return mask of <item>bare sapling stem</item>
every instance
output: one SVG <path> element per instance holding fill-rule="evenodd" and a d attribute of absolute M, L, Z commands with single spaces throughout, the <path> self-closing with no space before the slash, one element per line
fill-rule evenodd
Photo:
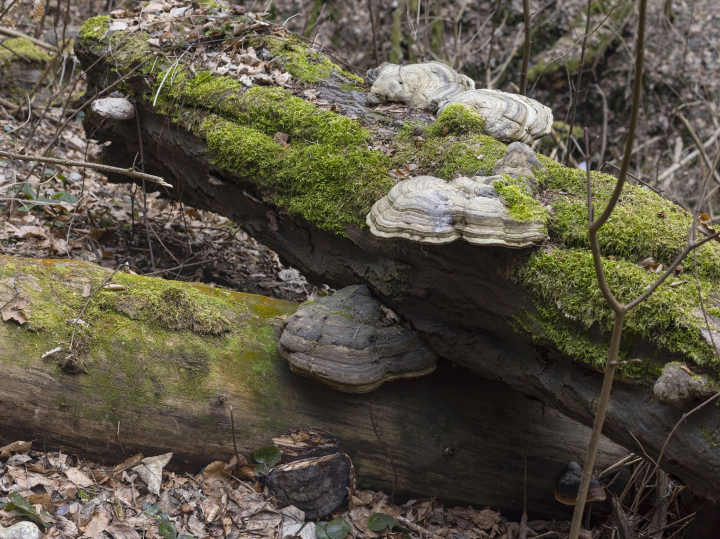
<path fill-rule="evenodd" d="M 532 31 L 530 19 L 530 11 L 529 0 L 523 0 L 524 30 L 525 35 L 524 40 L 523 56 L 521 74 L 519 89 L 519 95 L 526 95 L 527 79 L 530 50 L 532 39 Z"/>
<path fill-rule="evenodd" d="M 619 302 L 610 289 L 604 272 L 600 246 L 597 234 L 610 217 L 620 197 L 629 170 L 639 110 L 643 76 L 645 29 L 647 6 L 647 0 L 640 0 L 632 104 L 630 122 L 620 174 L 613 192 L 603 213 L 595 221 L 592 209 L 592 200 L 590 166 L 586 162 L 587 178 L 589 229 L 589 238 L 597 280 L 604 298 L 615 314 L 615 319 L 602 388 L 600 393 L 593 427 L 588 445 L 578 495 L 568 539 L 578 539 L 589 485 L 607 408 L 618 358 L 624 320 L 630 307 Z M 589 159 L 589 138 L 586 133 L 586 159 Z M 653 291 L 661 284 L 656 281 Z"/>

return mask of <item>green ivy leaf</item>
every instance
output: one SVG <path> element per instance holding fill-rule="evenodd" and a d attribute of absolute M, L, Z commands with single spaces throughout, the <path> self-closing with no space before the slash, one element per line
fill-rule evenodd
<path fill-rule="evenodd" d="M 352 530 L 351 525 L 343 518 L 339 517 L 329 522 L 325 530 L 328 538 L 331 539 L 344 539 Z"/>
<path fill-rule="evenodd" d="M 368 529 L 375 532 L 379 532 L 387 528 L 389 532 L 392 532 L 394 528 L 400 531 L 409 533 L 411 531 L 401 526 L 392 516 L 382 513 L 373 513 L 368 519 Z"/>
<path fill-rule="evenodd" d="M 254 452 L 253 456 L 255 461 L 261 464 L 265 464 L 269 467 L 273 466 L 279 462 L 282 454 L 278 448 L 274 446 L 266 446 L 261 448 Z"/>
<path fill-rule="evenodd" d="M 158 532 L 166 539 L 177 539 L 177 531 L 175 526 L 172 522 L 164 521 L 158 524 Z"/>
<path fill-rule="evenodd" d="M 316 525 L 315 529 L 315 533 L 316 539 L 329 539 L 326 530 L 328 523 L 324 521 L 322 522 L 318 522 Z"/>
<path fill-rule="evenodd" d="M 13 492 L 8 495 L 9 504 L 8 502 L 2 509 L 9 511 L 15 510 L 19 515 L 24 516 L 45 527 L 49 527 L 53 525 L 42 520 L 41 516 L 37 513 L 32 505 L 15 492 Z"/>

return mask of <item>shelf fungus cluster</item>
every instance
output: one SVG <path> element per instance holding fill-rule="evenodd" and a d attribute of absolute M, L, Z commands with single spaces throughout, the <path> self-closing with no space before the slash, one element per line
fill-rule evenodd
<path fill-rule="evenodd" d="M 289 318 L 278 343 L 278 350 L 288 361 L 292 370 L 298 374 L 310 377 L 325 383 L 338 390 L 353 393 L 371 392 L 385 382 L 393 379 L 419 377 L 435 370 L 437 356 L 418 333 L 401 325 L 393 313 L 374 299 L 365 285 L 342 288 L 333 295 L 302 305 L 294 315 Z"/>
<path fill-rule="evenodd" d="M 394 186 L 387 195 L 375 203 L 367 217 L 367 223 L 373 235 L 383 238 L 402 238 L 423 243 L 442 244 L 462 238 L 473 244 L 522 248 L 541 242 L 547 237 L 541 222 L 518 222 L 509 216 L 499 195 L 492 186 L 493 181 L 502 180 L 502 176 L 478 177 L 462 177 L 447 181 L 429 176 L 418 176 L 401 182 Z"/>
<path fill-rule="evenodd" d="M 553 117 L 551 109 L 530 98 L 520 95 L 485 89 L 477 89 L 458 94 L 441 104 L 439 108 L 439 112 L 449 105 L 461 104 L 478 111 L 485 121 L 484 133 L 496 139 L 506 142 L 513 142 L 517 141 L 530 144 L 535 140 L 550 134 L 553 122 Z"/>
<path fill-rule="evenodd" d="M 517 141 L 529 144 L 551 132 L 553 117 L 551 109 L 525 96 L 486 89 L 475 89 L 474 81 L 439 62 L 428 62 L 403 66 L 385 63 L 368 72 L 367 81 L 373 84 L 368 95 L 368 103 L 372 106 L 389 102 L 395 102 L 440 113 L 448 106 L 458 104 L 463 105 L 478 112 L 485 122 L 484 133 L 498 140 L 509 142 Z"/>
<path fill-rule="evenodd" d="M 439 62 L 429 62 L 402 66 L 394 64 L 384 63 L 377 68 L 368 72 L 368 82 L 373 83 L 367 98 L 370 105 L 377 105 L 381 103 L 395 102 L 432 111 L 436 110 L 443 102 L 461 93 L 475 88 L 475 82 L 467 76 L 459 74 L 451 68 Z"/>

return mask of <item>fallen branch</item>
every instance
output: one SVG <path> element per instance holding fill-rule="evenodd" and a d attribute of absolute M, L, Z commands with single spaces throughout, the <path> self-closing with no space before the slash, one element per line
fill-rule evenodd
<path fill-rule="evenodd" d="M 0 34 L 4 34 L 13 37 L 17 37 L 26 39 L 30 41 L 35 45 L 39 47 L 43 48 L 52 52 L 56 52 L 55 47 L 43 41 L 39 40 L 27 35 L 22 32 L 8 28 L 4 27 L 0 27 Z"/>
<path fill-rule="evenodd" d="M 4 157 L 10 159 L 26 161 L 36 161 L 42 163 L 89 168 L 103 172 L 116 173 L 122 174 L 130 177 L 142 179 L 167 187 L 172 188 L 172 185 L 168 183 L 161 177 L 143 173 L 130 168 L 125 169 L 106 165 L 98 163 L 93 163 L 81 161 L 43 157 L 34 155 L 25 155 L 17 154 L 0 150 L 0 157 Z"/>
<path fill-rule="evenodd" d="M 678 170 L 699 156 L 700 152 L 697 149 L 677 163 L 674 164 L 667 169 L 658 177 L 658 181 L 662 181 L 670 176 Z M 720 127 L 702 144 L 703 148 L 707 148 L 715 142 L 720 134 Z"/>

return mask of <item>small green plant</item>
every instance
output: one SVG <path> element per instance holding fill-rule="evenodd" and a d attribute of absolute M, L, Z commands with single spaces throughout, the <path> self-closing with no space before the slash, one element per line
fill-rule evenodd
<path fill-rule="evenodd" d="M 273 466 L 277 464 L 280 460 L 282 455 L 279 449 L 274 446 L 265 446 L 255 451 L 253 455 L 254 460 L 258 463 L 258 465 L 255 470 L 255 474 L 267 474 Z"/>
<path fill-rule="evenodd" d="M 344 518 L 339 517 L 329 522 L 320 522 L 316 524 L 316 539 L 343 539 L 353 532 L 349 523 Z"/>
<path fill-rule="evenodd" d="M 8 502 L 4 503 L 0 502 L 0 510 L 10 511 L 14 510 L 17 514 L 28 518 L 44 527 L 49 527 L 53 524 L 44 522 L 41 516 L 35 511 L 34 507 L 17 493 L 13 492 L 8 495 Z"/>
<path fill-rule="evenodd" d="M 383 513 L 373 513 L 368 519 L 368 529 L 375 532 L 381 532 L 387 528 L 389 533 L 391 533 L 395 530 L 406 533 L 410 533 L 410 530 L 402 526 L 390 515 Z"/>
<path fill-rule="evenodd" d="M 176 527 L 173 522 L 169 521 L 169 514 L 161 512 L 160 506 L 159 502 L 154 504 L 146 501 L 143 505 L 143 509 L 146 514 L 156 520 L 158 524 L 158 532 L 166 539 L 195 539 L 189 535 L 182 535 L 178 536 Z"/>

